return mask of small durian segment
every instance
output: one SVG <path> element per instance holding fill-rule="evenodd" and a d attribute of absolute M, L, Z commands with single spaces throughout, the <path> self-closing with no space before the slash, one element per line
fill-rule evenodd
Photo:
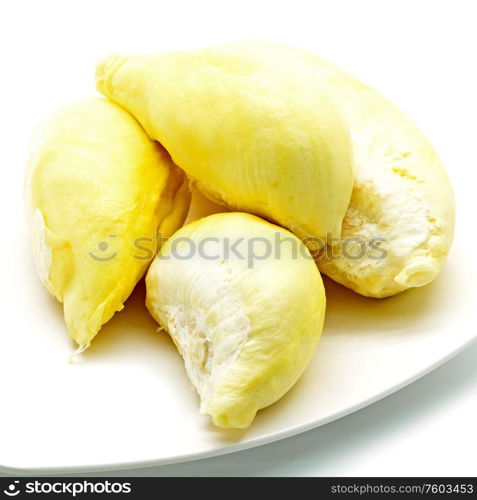
<path fill-rule="evenodd" d="M 330 63 L 306 51 L 271 42 L 239 42 L 231 45 L 239 50 L 245 45 L 266 57 L 278 57 L 290 71 L 295 71 L 294 64 L 304 64 L 311 68 L 323 79 L 335 95 L 334 101 L 338 105 L 349 128 L 354 158 L 355 182 L 350 204 L 343 222 L 341 241 L 330 248 L 318 262 L 320 270 L 328 276 L 363 295 L 378 298 L 390 296 L 413 287 L 424 286 L 436 278 L 442 268 L 451 247 L 454 229 L 454 198 L 449 180 L 441 161 L 425 136 L 405 114 L 376 91 Z"/>
<path fill-rule="evenodd" d="M 290 389 L 304 371 L 314 353 L 320 338 L 325 312 L 325 292 L 320 274 L 307 247 L 290 232 L 252 215 L 243 213 L 222 213 L 209 216 L 184 226 L 164 245 L 151 265 L 146 278 L 148 309 L 161 326 L 170 334 L 184 360 L 188 376 L 201 397 L 201 412 L 211 415 L 215 425 L 225 428 L 246 428 L 253 420 L 257 411 L 274 403 Z"/>
<path fill-rule="evenodd" d="M 172 162 L 166 151 L 149 139 L 137 121 L 126 111 L 107 100 L 100 98 L 80 101 L 58 112 L 41 127 L 34 139 L 25 186 L 26 208 L 31 227 L 36 266 L 41 279 L 51 294 L 63 303 L 65 320 L 71 337 L 82 347 L 86 346 L 115 312 L 121 310 L 124 302 L 146 270 L 155 253 L 155 247 L 160 238 L 156 236 L 156 231 L 168 236 L 181 226 L 186 216 L 190 201 L 190 195 L 185 175 Z"/>
<path fill-rule="evenodd" d="M 315 72 L 305 64 L 295 65 L 292 71 L 276 57 L 264 57 L 252 47 L 231 45 L 208 49 L 147 55 L 112 55 L 97 65 L 97 87 L 100 92 L 132 113 L 143 126 L 149 135 L 165 147 L 177 165 L 185 170 L 196 188 L 212 200 L 235 210 L 253 213 L 284 226 L 302 238 L 312 237 L 321 242 L 340 235 L 343 218 L 349 203 L 353 184 L 352 156 L 348 131 L 336 106 L 328 97 L 329 92 Z"/>

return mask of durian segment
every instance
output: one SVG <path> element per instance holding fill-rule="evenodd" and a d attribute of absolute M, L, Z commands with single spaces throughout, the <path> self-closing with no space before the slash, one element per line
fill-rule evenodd
<path fill-rule="evenodd" d="M 320 263 L 320 269 L 332 278 L 364 295 L 375 297 L 389 296 L 412 287 L 425 286 L 437 277 L 449 252 L 453 240 L 455 210 L 453 193 L 448 177 L 440 159 L 425 136 L 406 115 L 377 92 L 346 73 L 320 59 L 315 59 L 314 66 L 334 90 L 350 129 L 354 152 L 356 178 L 350 206 L 343 222 L 342 239 L 358 238 L 366 243 L 368 250 L 364 258 L 355 260 L 345 257 L 337 260 L 323 259 Z M 378 254 L 371 244 L 374 237 L 384 239 L 380 247 L 387 252 L 384 259 L 375 258 Z"/>
<path fill-rule="evenodd" d="M 297 64 L 304 64 L 315 71 L 335 94 L 335 102 L 340 108 L 349 128 L 353 149 L 355 176 L 355 183 L 349 207 L 343 222 L 341 242 L 328 250 L 318 261 L 320 270 L 331 278 L 364 295 L 378 298 L 393 295 L 409 288 L 426 285 L 438 276 L 450 249 L 454 228 L 454 198 L 450 183 L 441 161 L 425 136 L 405 114 L 376 91 L 330 63 L 305 51 L 270 42 L 239 42 L 230 45 L 240 52 L 245 46 L 266 58 L 277 58 L 293 73 Z"/>
<path fill-rule="evenodd" d="M 102 326 L 117 311 L 123 309 L 123 303 L 145 271 L 155 252 L 157 229 L 167 237 L 182 225 L 188 210 L 190 195 L 184 174 L 172 162 L 164 149 L 149 139 L 137 121 L 122 108 L 104 99 L 91 99 L 78 102 L 57 113 L 39 130 L 34 141 L 25 187 L 26 206 L 32 229 L 33 248 L 36 266 L 42 281 L 50 292 L 64 305 L 64 316 L 71 337 L 81 346 L 87 346 Z"/>
<path fill-rule="evenodd" d="M 130 111 L 143 126 L 149 135 L 164 146 L 177 164 L 186 171 L 196 188 L 214 201 L 236 210 L 252 213 L 276 222 L 303 238 L 311 237 L 323 241 L 340 235 L 343 218 L 349 203 L 353 184 L 352 155 L 347 127 L 317 73 L 306 64 L 297 64 L 292 70 L 275 57 L 264 57 L 252 47 L 231 45 L 208 49 L 147 55 L 112 55 L 97 66 L 97 89 L 107 97 Z"/>
<path fill-rule="evenodd" d="M 245 428 L 252 422 L 257 411 L 274 403 L 292 387 L 305 369 L 317 347 L 323 324 L 325 309 L 325 294 L 320 274 L 308 249 L 298 238 L 282 228 L 246 213 L 222 213 L 209 216 L 184 226 L 164 245 L 151 265 L 146 278 L 148 309 L 161 326 L 169 333 L 183 357 L 188 375 L 201 398 L 201 412 L 211 415 L 215 425 L 226 428 Z"/>

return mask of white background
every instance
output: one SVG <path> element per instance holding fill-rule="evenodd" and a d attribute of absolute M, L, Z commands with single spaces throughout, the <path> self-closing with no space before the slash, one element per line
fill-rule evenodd
<path fill-rule="evenodd" d="M 476 101 L 477 3 L 472 1 L 315 1 L 231 2 L 132 1 L 56 2 L 43 0 L 28 2 L 2 2 L 0 9 L 0 102 L 1 106 L 0 131 L 2 158 L 22 159 L 33 127 L 41 118 L 68 101 L 94 93 L 93 78 L 94 61 L 110 51 L 153 51 L 204 46 L 244 38 L 278 40 L 313 50 L 369 83 L 402 107 L 427 134 L 444 160 L 459 158 L 468 164 L 468 183 L 476 183 Z M 281 442 L 227 456 L 121 474 L 200 475 L 477 475 L 477 349 L 475 345 L 449 363 L 411 386 L 364 410 L 321 428 Z M 10 168 L 18 168 L 20 162 L 2 163 L 1 183 L 8 183 Z M 8 216 L 9 207 L 2 203 L 2 216 Z M 4 290 L 1 303 L 8 304 Z"/>

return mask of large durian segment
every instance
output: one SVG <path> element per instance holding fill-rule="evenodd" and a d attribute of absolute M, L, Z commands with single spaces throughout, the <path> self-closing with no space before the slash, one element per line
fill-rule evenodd
<path fill-rule="evenodd" d="M 245 46 L 267 58 L 277 58 L 292 72 L 298 60 L 315 71 L 335 94 L 334 100 L 341 110 L 350 132 L 354 158 L 355 182 L 350 204 L 343 222 L 341 242 L 330 248 L 318 262 L 321 271 L 342 284 L 364 295 L 374 297 L 386 297 L 410 288 L 426 285 L 437 277 L 450 250 L 454 228 L 454 198 L 449 180 L 441 161 L 425 136 L 405 114 L 376 91 L 330 63 L 305 51 L 270 42 L 238 42 L 231 45 L 231 49 L 243 51 Z"/>
<path fill-rule="evenodd" d="M 365 242 L 367 250 L 363 257 L 356 259 L 362 252 L 361 247 L 352 249 L 353 243 L 349 244 L 345 256 L 340 246 L 337 254 L 343 258 L 320 260 L 320 269 L 334 279 L 365 295 L 376 297 L 389 296 L 410 288 L 426 285 L 437 277 L 450 250 L 454 229 L 454 197 L 448 177 L 441 161 L 425 136 L 405 114 L 375 91 L 341 70 L 321 60 L 316 60 L 315 67 L 335 91 L 349 126 L 354 152 L 356 178 L 350 205 L 343 223 L 342 241 L 356 239 Z"/>
<path fill-rule="evenodd" d="M 317 347 L 323 324 L 325 309 L 325 294 L 320 274 L 307 247 L 292 233 L 252 215 L 241 213 L 223 213 L 209 216 L 184 226 L 164 245 L 151 265 L 146 278 L 148 308 L 157 321 L 171 336 L 183 358 L 188 375 L 201 398 L 201 412 L 211 415 L 215 425 L 227 428 L 245 428 L 252 422 L 257 411 L 274 403 L 292 387 L 305 369 Z"/>
<path fill-rule="evenodd" d="M 149 139 L 140 125 L 127 111 L 104 99 L 91 99 L 78 102 L 55 114 L 38 132 L 33 145 L 26 182 L 26 207 L 31 225 L 35 262 L 42 281 L 48 289 L 64 306 L 64 316 L 70 335 L 80 346 L 85 347 L 115 312 L 123 309 L 123 303 L 145 271 L 155 252 L 156 230 L 168 236 L 181 226 L 187 213 L 190 197 L 184 175 L 172 162 L 164 149 Z"/>
<path fill-rule="evenodd" d="M 144 55 L 112 55 L 97 66 L 97 87 L 100 92 L 132 113 L 143 126 L 149 135 L 164 146 L 177 164 L 186 171 L 196 188 L 212 200 L 237 210 L 249 212 L 276 222 L 303 238 L 315 238 L 314 245 L 340 235 L 343 218 L 349 203 L 353 182 L 351 150 L 347 127 L 316 71 L 302 63 L 290 68 L 274 55 L 265 57 L 252 46 L 231 46 L 200 50 Z"/>

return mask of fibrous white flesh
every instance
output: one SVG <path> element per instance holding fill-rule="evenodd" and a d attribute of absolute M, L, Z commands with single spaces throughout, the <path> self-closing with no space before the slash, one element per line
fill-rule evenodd
<path fill-rule="evenodd" d="M 453 226 L 453 198 L 451 189 L 439 159 L 416 128 L 416 144 L 394 130 L 379 131 L 380 121 L 361 127 L 350 127 L 355 157 L 355 184 L 349 208 L 344 218 L 341 242 L 336 259 L 321 259 L 319 263 L 320 269 L 334 279 L 365 295 L 377 297 L 392 295 L 408 288 L 426 285 L 437 276 L 447 255 L 452 240 Z M 349 251 L 353 246 L 353 239 L 360 248 L 354 253 Z M 362 248 L 367 248 L 363 257 L 356 258 Z M 410 126 L 406 117 L 405 128 Z M 347 251 L 343 252 L 343 245 L 347 245 Z M 378 244 L 381 251 L 375 249 Z"/>
<path fill-rule="evenodd" d="M 344 220 L 341 244 L 334 250 L 335 256 L 331 259 L 324 258 L 320 260 L 320 267 L 325 273 L 364 294 L 374 296 L 385 296 L 410 287 L 425 285 L 437 275 L 441 264 L 443 235 L 428 203 L 420 188 L 425 181 L 412 175 L 414 156 L 411 151 L 397 151 L 379 141 L 375 135 L 354 136 L 355 152 L 356 179 L 351 202 Z"/>
<path fill-rule="evenodd" d="M 204 274 L 202 267 L 204 262 L 200 259 L 195 259 L 182 268 L 182 279 L 178 281 L 173 268 L 168 272 L 161 273 L 161 280 L 157 284 L 158 289 L 163 291 L 159 303 L 167 305 L 159 306 L 155 310 L 160 323 L 165 326 L 183 357 L 188 376 L 200 395 L 202 412 L 206 410 L 211 396 L 222 374 L 238 356 L 243 345 L 247 339 L 251 329 L 249 318 L 245 315 L 241 297 L 234 288 L 232 277 L 233 271 L 228 264 L 213 263 Z"/>

